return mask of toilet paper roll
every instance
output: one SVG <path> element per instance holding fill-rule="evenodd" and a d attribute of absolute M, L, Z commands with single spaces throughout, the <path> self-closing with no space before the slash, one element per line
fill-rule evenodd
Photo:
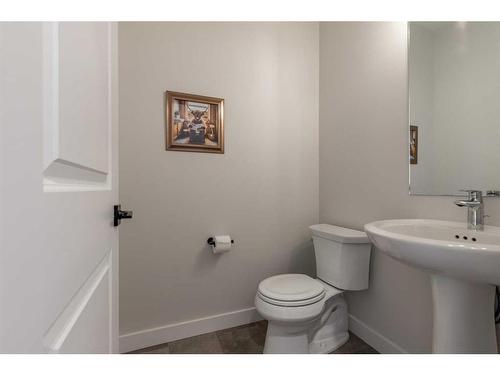
<path fill-rule="evenodd" d="M 213 253 L 217 253 L 226 252 L 230 250 L 232 245 L 231 237 L 228 235 L 220 235 L 214 237 L 214 244 L 212 248 Z"/>

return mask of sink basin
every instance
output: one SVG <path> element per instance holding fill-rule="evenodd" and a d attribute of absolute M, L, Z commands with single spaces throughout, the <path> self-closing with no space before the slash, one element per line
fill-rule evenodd
<path fill-rule="evenodd" d="M 498 285 L 500 284 L 500 227 L 485 226 L 482 232 L 468 230 L 466 223 L 432 220 L 415 220 L 387 220 L 374 222 L 366 225 L 365 230 L 374 245 L 392 257 L 410 265 L 432 272 L 461 278 L 473 281 Z"/>
<path fill-rule="evenodd" d="M 387 220 L 373 222 L 365 225 L 365 230 L 372 243 L 380 250 L 389 256 L 409 265 L 422 269 L 430 273 L 434 306 L 433 337 L 433 352 L 442 353 L 497 353 L 494 317 L 495 285 L 500 284 L 500 227 L 485 226 L 483 231 L 468 230 L 465 223 L 445 221 L 416 219 L 414 220 Z"/>

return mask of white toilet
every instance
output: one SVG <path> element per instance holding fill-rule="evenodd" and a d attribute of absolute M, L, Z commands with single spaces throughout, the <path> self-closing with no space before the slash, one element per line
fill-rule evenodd
<path fill-rule="evenodd" d="M 335 350 L 349 339 L 347 307 L 343 294 L 344 290 L 363 290 L 368 288 L 371 245 L 366 233 L 327 224 L 318 224 L 310 227 L 312 235 L 316 260 L 317 280 L 303 274 L 283 274 L 267 278 L 259 284 L 255 300 L 256 309 L 268 322 L 264 353 L 328 353 Z"/>

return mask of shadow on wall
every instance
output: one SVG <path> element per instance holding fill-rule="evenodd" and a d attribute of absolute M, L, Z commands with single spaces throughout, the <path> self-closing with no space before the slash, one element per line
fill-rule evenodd
<path fill-rule="evenodd" d="M 308 275 L 314 278 L 316 277 L 316 261 L 315 257 L 313 243 L 311 239 L 307 241 L 302 243 L 291 251 L 289 255 L 289 260 L 288 269 L 293 273 L 303 273 Z"/>

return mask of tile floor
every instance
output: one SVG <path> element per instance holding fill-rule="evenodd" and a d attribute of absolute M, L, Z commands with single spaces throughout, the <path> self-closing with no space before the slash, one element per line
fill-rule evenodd
<path fill-rule="evenodd" d="M 188 338 L 179 340 L 172 342 L 146 348 L 131 352 L 128 354 L 261 354 L 263 351 L 267 326 L 267 321 L 260 321 L 254 323 Z M 374 354 L 378 352 L 354 334 L 350 333 L 350 340 L 340 348 L 331 354 Z"/>

